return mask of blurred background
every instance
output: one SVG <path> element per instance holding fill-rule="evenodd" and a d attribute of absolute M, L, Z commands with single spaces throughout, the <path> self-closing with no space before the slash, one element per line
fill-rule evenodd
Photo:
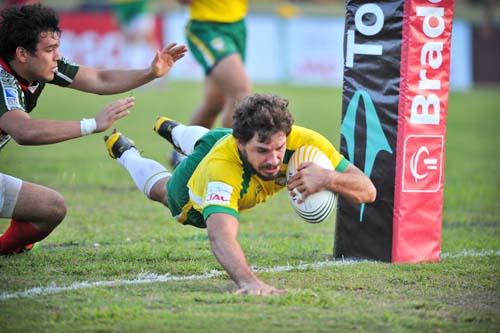
<path fill-rule="evenodd" d="M 283 83 L 341 87 L 343 68 L 344 1 L 332 0 L 308 0 L 278 1 L 250 0 L 247 20 L 248 34 L 246 67 L 254 83 Z M 134 0 L 47 0 L 41 2 L 56 9 L 60 12 L 62 32 L 61 53 L 72 62 L 102 68 L 118 67 L 129 68 L 145 67 L 150 63 L 154 49 L 171 42 L 185 43 L 184 28 L 188 19 L 188 10 L 173 0 L 142 1 Z M 478 85 L 496 85 L 500 83 L 500 10 L 496 0 L 456 0 L 452 40 L 451 75 L 451 90 L 467 90 Z M 176 65 L 168 80 L 200 81 L 204 78 L 202 71 L 193 58 L 189 55 Z M 1 6 L 38 1 L 4 0 Z"/>

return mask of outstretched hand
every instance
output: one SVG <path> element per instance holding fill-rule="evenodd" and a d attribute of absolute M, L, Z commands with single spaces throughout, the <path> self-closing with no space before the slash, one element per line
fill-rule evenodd
<path fill-rule="evenodd" d="M 240 289 L 235 292 L 236 295 L 258 295 L 263 296 L 278 295 L 282 295 L 288 292 L 284 289 L 278 289 L 267 284 L 259 280 L 251 283 L 247 283 L 240 285 Z"/>
<path fill-rule="evenodd" d="M 129 110 L 135 105 L 135 97 L 128 97 L 126 98 L 120 99 L 113 102 L 106 106 L 102 111 L 97 114 L 95 118 L 96 122 L 96 130 L 93 132 L 102 132 L 111 127 L 114 122 L 124 117 L 129 114 Z"/>
<path fill-rule="evenodd" d="M 175 62 L 184 57 L 187 51 L 187 47 L 184 45 L 178 45 L 175 43 L 170 44 L 161 51 L 157 50 L 155 57 L 152 62 L 150 68 L 150 73 L 153 78 L 158 78 L 162 77 L 168 73 L 173 66 Z"/>

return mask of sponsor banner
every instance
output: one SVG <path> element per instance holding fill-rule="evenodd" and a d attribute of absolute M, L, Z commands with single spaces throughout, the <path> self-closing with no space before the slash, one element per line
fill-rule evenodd
<path fill-rule="evenodd" d="M 451 44 L 450 75 L 450 91 L 466 91 L 472 88 L 473 84 L 473 61 L 477 56 L 476 49 L 473 44 L 472 31 L 472 25 L 467 21 L 454 17 L 453 22 L 453 30 Z M 476 54 L 473 58 L 473 51 Z M 500 45 L 500 37 L 499 39 L 498 45 Z M 489 68 L 493 68 L 497 66 L 492 66 Z"/>
<path fill-rule="evenodd" d="M 108 12 L 69 12 L 60 14 L 60 23 L 63 33 L 61 39 L 61 52 L 64 57 L 74 63 L 82 65 L 100 68 L 142 68 L 149 66 L 154 56 L 155 51 L 146 42 L 140 43 L 127 43 L 123 37 L 118 23 L 112 13 Z M 156 17 L 155 22 L 155 35 L 160 46 L 163 42 L 160 17 Z"/>
<path fill-rule="evenodd" d="M 365 1 L 347 1 L 345 37 L 345 58 L 342 123 L 341 128 L 341 153 L 371 178 L 377 189 L 377 199 L 373 204 L 355 205 L 340 198 L 335 237 L 335 257 L 354 257 L 396 262 L 412 262 L 439 260 L 443 193 L 445 121 L 449 83 L 451 26 L 453 13 L 453 0 L 412 0 L 367 2 Z"/>
<path fill-rule="evenodd" d="M 344 58 L 341 47 L 344 35 L 344 18 L 298 16 L 294 18 L 284 19 L 273 15 L 251 14 L 246 17 L 248 36 L 247 45 L 246 68 L 253 82 L 264 83 L 285 83 L 330 86 L 342 86 Z M 118 23 L 110 12 L 68 12 L 61 14 L 61 23 L 63 30 L 61 45 L 62 54 L 71 61 L 77 64 L 102 68 L 137 68 L 149 65 L 154 51 L 146 44 L 128 45 L 124 40 Z M 451 80 L 452 88 L 463 90 L 470 88 L 472 84 L 472 67 L 471 26 L 466 22 L 458 21 L 454 23 L 454 38 L 461 43 L 452 43 L 454 48 Z M 184 28 L 189 18 L 187 10 L 178 10 L 156 17 L 155 34 L 160 46 L 171 42 L 186 43 Z M 168 77 L 172 79 L 200 81 L 204 78 L 202 69 L 189 53 L 174 66 Z"/>
<path fill-rule="evenodd" d="M 342 86 L 343 68 L 343 54 L 342 47 L 344 31 L 344 20 L 340 18 L 312 17 L 298 17 L 298 18 L 282 21 L 284 38 L 279 39 L 281 45 L 280 49 L 282 53 L 281 59 L 284 59 L 282 66 L 284 70 L 283 76 L 290 82 L 315 85 Z"/>
<path fill-rule="evenodd" d="M 341 153 L 371 178 L 377 189 L 377 199 L 374 203 L 365 205 L 353 204 L 340 197 L 338 209 L 335 237 L 335 257 L 367 258 L 376 260 L 391 261 L 392 231 L 395 161 L 400 73 L 400 65 L 403 11 L 403 1 L 387 1 L 369 2 L 361 0 L 346 1 L 346 9 L 344 52 L 345 57 L 343 99 L 343 110 L 341 128 Z"/>
<path fill-rule="evenodd" d="M 247 16 L 246 20 L 247 26 L 247 37 L 246 58 L 245 63 L 247 71 L 253 81 L 267 83 L 278 82 L 286 78 L 283 71 L 285 60 L 283 53 L 285 40 L 283 38 L 282 31 L 276 17 L 269 15 L 251 15 Z"/>
<path fill-rule="evenodd" d="M 453 17 L 453 0 L 430 1 L 426 0 L 413 0 L 405 2 L 405 17 L 403 27 L 403 37 L 400 94 L 399 106 L 394 213 L 392 261 L 400 262 L 438 261 L 440 252 L 444 175 L 444 150 L 449 83 L 452 21 Z"/>

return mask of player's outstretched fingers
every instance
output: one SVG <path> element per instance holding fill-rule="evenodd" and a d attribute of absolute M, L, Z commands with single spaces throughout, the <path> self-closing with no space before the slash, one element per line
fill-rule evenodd
<path fill-rule="evenodd" d="M 135 105 L 135 98 L 133 97 L 127 97 L 127 98 L 116 101 L 116 104 L 113 105 L 115 111 L 120 112 L 125 110 L 129 110 L 131 108 Z"/>
<path fill-rule="evenodd" d="M 168 44 L 165 48 L 166 51 L 169 51 L 173 49 L 177 44 L 178 43 L 173 42 L 175 43 L 172 43 Z"/>
<path fill-rule="evenodd" d="M 236 295 L 260 295 L 261 292 L 260 289 L 247 288 L 245 287 L 243 288 L 241 288 L 235 292 L 233 293 Z"/>
<path fill-rule="evenodd" d="M 120 119 L 129 114 L 129 110 L 135 105 L 134 99 L 132 98 L 128 98 L 126 99 L 120 100 L 109 109 L 110 113 L 109 115 L 112 121 L 116 121 L 116 120 Z"/>
<path fill-rule="evenodd" d="M 183 57 L 184 57 L 187 51 L 187 47 L 184 45 L 180 45 L 176 47 L 171 49 L 169 53 L 173 58 L 175 62 Z"/>
<path fill-rule="evenodd" d="M 285 289 L 277 289 L 275 287 L 271 293 L 271 295 L 283 295 L 287 293 L 287 290 Z"/>
<path fill-rule="evenodd" d="M 248 290 L 245 288 L 241 288 L 234 292 L 235 295 L 246 295 L 248 294 Z"/>
<path fill-rule="evenodd" d="M 125 98 L 119 99 L 112 102 L 105 107 L 105 110 L 117 110 L 128 109 L 135 105 L 135 98 L 131 96 Z"/>
<path fill-rule="evenodd" d="M 127 97 L 113 102 L 106 106 L 102 111 L 97 114 L 95 118 L 96 122 L 96 128 L 95 132 L 101 132 L 109 128 L 115 121 L 124 117 L 129 114 L 130 108 L 134 106 L 135 102 L 134 97 Z"/>
<path fill-rule="evenodd" d="M 264 296 L 273 296 L 286 294 L 288 292 L 284 289 L 279 289 L 269 286 L 265 286 L 258 288 L 254 288 L 244 287 L 239 289 L 233 294 L 237 295 L 243 295 Z"/>

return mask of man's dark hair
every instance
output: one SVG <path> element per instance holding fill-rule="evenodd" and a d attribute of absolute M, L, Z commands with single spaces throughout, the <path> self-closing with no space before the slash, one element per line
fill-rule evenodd
<path fill-rule="evenodd" d="M 284 132 L 288 137 L 293 123 L 293 118 L 288 109 L 288 101 L 275 95 L 255 94 L 244 98 L 237 106 L 233 118 L 233 136 L 245 144 L 251 140 L 257 132 L 259 142 L 267 142 L 271 136 L 278 132 Z"/>
<path fill-rule="evenodd" d="M 58 15 L 53 9 L 37 4 L 32 5 L 8 7 L 0 12 L 0 56 L 8 62 L 14 58 L 17 47 L 22 47 L 32 54 L 36 54 L 36 49 L 41 33 L 48 32 L 55 32 L 60 34 L 59 21 Z"/>

